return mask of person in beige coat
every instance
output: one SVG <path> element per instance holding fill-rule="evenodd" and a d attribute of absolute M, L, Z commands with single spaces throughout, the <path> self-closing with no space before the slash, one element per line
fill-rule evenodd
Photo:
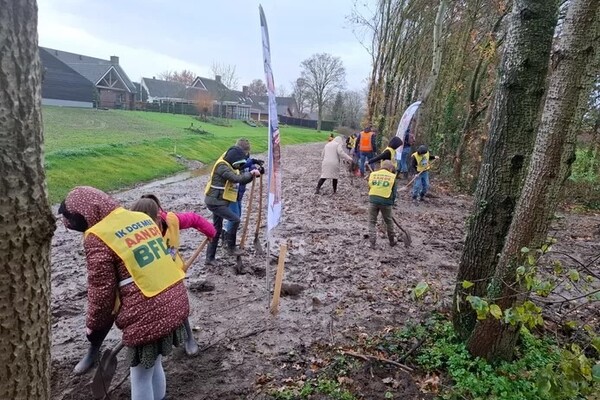
<path fill-rule="evenodd" d="M 315 194 L 320 194 L 320 190 L 326 179 L 332 179 L 333 193 L 335 194 L 337 190 L 337 186 L 340 173 L 340 162 L 346 160 L 344 161 L 352 162 L 352 158 L 344 151 L 344 141 L 342 137 L 338 136 L 327 144 L 325 146 L 322 152 L 322 166 L 321 175 L 316 188 Z"/>

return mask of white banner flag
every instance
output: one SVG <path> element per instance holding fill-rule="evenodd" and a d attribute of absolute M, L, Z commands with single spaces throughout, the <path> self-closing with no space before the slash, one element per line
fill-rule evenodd
<path fill-rule="evenodd" d="M 404 113 L 399 123 L 397 131 L 396 136 L 401 138 L 404 141 L 406 132 L 410 125 L 412 119 L 421 104 L 421 101 L 417 101 L 409 106 Z M 397 149 L 396 156 L 396 160 L 401 160 L 402 155 L 402 151 L 404 147 L 404 143 L 403 144 L 403 145 Z"/>
<path fill-rule="evenodd" d="M 271 65 L 270 44 L 266 19 L 261 5 L 259 6 L 260 16 L 260 20 L 262 31 L 263 58 L 268 98 L 269 121 L 268 126 L 268 200 L 267 223 L 267 234 L 280 223 L 282 211 L 281 166 L 280 159 L 280 137 L 278 125 L 277 107 L 276 102 L 275 87 Z"/>

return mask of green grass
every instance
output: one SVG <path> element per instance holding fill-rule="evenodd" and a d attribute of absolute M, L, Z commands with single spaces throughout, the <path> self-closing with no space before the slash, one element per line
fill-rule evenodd
<path fill-rule="evenodd" d="M 54 203 L 59 201 L 76 185 L 89 185 L 104 190 L 113 190 L 173 174 L 186 168 L 175 160 L 174 154 L 207 164 L 215 160 L 241 136 L 251 140 L 253 153 L 265 152 L 267 148 L 267 127 L 251 127 L 240 121 L 231 121 L 232 127 L 223 127 L 200 122 L 189 116 L 136 111 L 81 109 L 44 106 L 42 110 L 44 123 L 45 164 L 50 200 Z M 325 141 L 329 133 L 294 127 L 281 127 L 280 131 L 283 145 Z M 199 135 L 185 130 L 191 123 L 213 134 Z"/>

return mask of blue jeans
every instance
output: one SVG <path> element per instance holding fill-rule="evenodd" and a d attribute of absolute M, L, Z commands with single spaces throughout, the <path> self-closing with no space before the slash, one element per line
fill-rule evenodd
<path fill-rule="evenodd" d="M 239 201 L 230 203 L 229 208 L 234 214 L 241 218 L 242 210 L 242 200 L 240 199 Z M 235 223 L 228 220 L 227 219 L 224 228 L 224 230 L 228 232 L 233 229 L 234 224 Z"/>
<path fill-rule="evenodd" d="M 359 152 L 359 169 L 362 175 L 366 174 L 365 173 L 365 162 L 374 157 L 374 153 L 372 152 Z M 373 168 L 373 165 L 371 165 L 371 168 Z"/>
<path fill-rule="evenodd" d="M 411 148 L 409 145 L 408 147 L 404 147 L 402 151 L 402 157 L 400 161 L 399 170 L 401 172 L 408 172 L 408 166 L 407 162 L 409 157 L 410 157 L 411 152 Z"/>
<path fill-rule="evenodd" d="M 412 194 L 412 198 L 415 199 L 419 197 L 423 198 L 427 192 L 429 188 L 429 172 L 424 170 L 417 178 L 414 183 Z"/>

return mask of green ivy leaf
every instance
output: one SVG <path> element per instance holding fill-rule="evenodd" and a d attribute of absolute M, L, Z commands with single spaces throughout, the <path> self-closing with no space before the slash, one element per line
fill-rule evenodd
<path fill-rule="evenodd" d="M 489 306 L 489 310 L 492 315 L 497 319 L 501 319 L 503 315 L 502 311 L 498 305 L 494 304 L 493 304 Z"/>
<path fill-rule="evenodd" d="M 413 295 L 415 299 L 419 299 L 423 297 L 425 293 L 429 290 L 429 286 L 427 282 L 422 281 L 417 284 L 417 285 L 413 290 Z"/>
<path fill-rule="evenodd" d="M 600 353 L 600 336 L 596 336 L 592 338 L 591 342 L 592 348 L 593 346 L 595 350 Z"/>
<path fill-rule="evenodd" d="M 520 276 L 524 275 L 526 270 L 524 266 L 519 266 L 516 270 L 517 275 Z"/>
<path fill-rule="evenodd" d="M 462 285 L 463 289 L 467 289 L 475 285 L 473 284 L 475 283 L 468 281 L 466 281 L 466 280 L 462 282 Z"/>
<path fill-rule="evenodd" d="M 569 279 L 573 282 L 578 282 L 580 278 L 579 272 L 578 271 L 574 269 L 570 269 L 568 275 Z"/>
<path fill-rule="evenodd" d="M 600 363 L 596 363 L 592 368 L 592 377 L 594 381 L 600 381 Z"/>
<path fill-rule="evenodd" d="M 526 254 L 530 252 L 530 249 L 527 247 L 523 247 L 521 250 L 522 253 Z"/>
<path fill-rule="evenodd" d="M 536 261 L 535 256 L 534 254 L 528 254 L 528 264 L 531 266 L 535 265 Z"/>

